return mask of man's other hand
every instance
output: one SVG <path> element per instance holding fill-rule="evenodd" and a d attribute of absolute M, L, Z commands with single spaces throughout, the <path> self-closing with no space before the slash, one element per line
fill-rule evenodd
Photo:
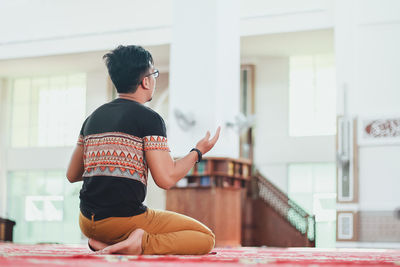
<path fill-rule="evenodd" d="M 207 132 L 204 138 L 203 138 L 196 144 L 196 148 L 200 150 L 203 155 L 212 149 L 216 143 L 219 137 L 221 127 L 218 127 L 216 132 L 214 136 L 210 139 L 210 133 L 208 130 Z"/>

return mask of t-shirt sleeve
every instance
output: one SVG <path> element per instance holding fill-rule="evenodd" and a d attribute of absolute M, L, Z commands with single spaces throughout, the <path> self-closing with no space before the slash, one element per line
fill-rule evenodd
<path fill-rule="evenodd" d="M 144 151 L 157 150 L 170 151 L 168 144 L 167 139 L 166 129 L 164 121 L 159 114 L 156 113 L 147 120 L 145 122 L 143 126 L 143 137 Z"/>
<path fill-rule="evenodd" d="M 82 146 L 84 145 L 84 129 L 87 119 L 86 119 L 82 125 L 78 138 L 77 145 Z"/>

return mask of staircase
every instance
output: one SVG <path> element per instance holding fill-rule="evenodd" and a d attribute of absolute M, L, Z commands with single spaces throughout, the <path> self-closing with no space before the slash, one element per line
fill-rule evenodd
<path fill-rule="evenodd" d="M 259 246 L 288 247 L 315 247 L 315 216 L 309 214 L 291 200 L 289 199 L 287 195 L 270 182 L 257 171 L 256 171 L 252 178 L 247 190 L 243 190 L 242 199 L 242 246 Z"/>

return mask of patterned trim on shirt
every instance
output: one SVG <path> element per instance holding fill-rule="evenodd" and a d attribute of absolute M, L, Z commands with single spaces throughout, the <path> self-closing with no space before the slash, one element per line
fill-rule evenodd
<path fill-rule="evenodd" d="M 139 181 L 147 186 L 148 168 L 144 155 L 144 151 L 157 149 L 162 150 L 169 150 L 166 137 L 160 136 L 149 136 L 142 138 L 119 132 L 106 132 L 108 133 L 94 134 L 86 136 L 81 140 L 81 135 L 78 144 L 81 142 L 84 146 L 84 172 L 83 177 L 104 176 L 120 177 L 127 178 Z"/>
<path fill-rule="evenodd" d="M 123 177 L 139 181 L 146 185 L 147 183 L 147 165 L 144 159 L 143 144 L 142 138 L 136 137 L 128 134 L 117 132 L 110 132 L 106 133 L 89 135 L 84 137 L 84 163 L 85 171 L 82 177 L 103 176 Z"/>
<path fill-rule="evenodd" d="M 144 147 L 144 151 L 153 150 L 161 150 L 170 151 L 168 146 L 167 139 L 167 138 L 162 136 L 158 136 L 152 135 L 154 136 L 145 136 L 143 139 Z"/>

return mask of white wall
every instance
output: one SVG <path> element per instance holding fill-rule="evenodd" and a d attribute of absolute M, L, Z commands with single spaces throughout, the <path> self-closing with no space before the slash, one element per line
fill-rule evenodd
<path fill-rule="evenodd" d="M 87 80 L 86 103 L 86 116 L 90 115 L 91 113 L 101 105 L 111 100 L 112 92 L 112 88 L 108 88 L 112 85 L 109 82 L 108 74 L 105 68 L 102 70 L 87 72 L 86 76 Z"/>
<path fill-rule="evenodd" d="M 400 1 L 392 0 L 379 1 L 367 0 L 363 1 L 336 1 L 335 33 L 336 51 L 337 79 L 339 87 L 339 93 L 342 93 L 343 85 L 347 83 L 348 91 L 348 109 L 351 116 L 356 117 L 395 115 L 400 116 L 400 76 L 398 72 L 400 68 Z M 374 147 L 362 146 L 359 150 L 359 204 L 361 210 L 392 210 L 400 205 L 400 195 L 396 189 L 400 188 L 400 146 L 378 146 Z M 339 108 L 342 109 L 343 105 L 341 94 L 339 94 Z"/>
<path fill-rule="evenodd" d="M 359 165 L 360 163 L 359 174 L 360 179 L 359 186 L 360 193 L 359 200 L 359 205 L 361 210 L 383 210 L 392 211 L 395 209 L 400 207 L 400 198 L 399 194 L 400 182 L 400 146 L 378 146 L 376 147 L 367 147 L 360 149 L 360 156 Z"/>
<path fill-rule="evenodd" d="M 289 57 L 280 57 L 278 58 L 261 58 L 256 61 L 255 88 L 256 98 L 256 114 L 257 118 L 256 122 L 254 155 L 257 168 L 283 191 L 287 193 L 287 165 L 290 163 L 313 162 L 333 162 L 335 159 L 335 140 L 334 136 L 311 137 L 289 137 Z"/>

